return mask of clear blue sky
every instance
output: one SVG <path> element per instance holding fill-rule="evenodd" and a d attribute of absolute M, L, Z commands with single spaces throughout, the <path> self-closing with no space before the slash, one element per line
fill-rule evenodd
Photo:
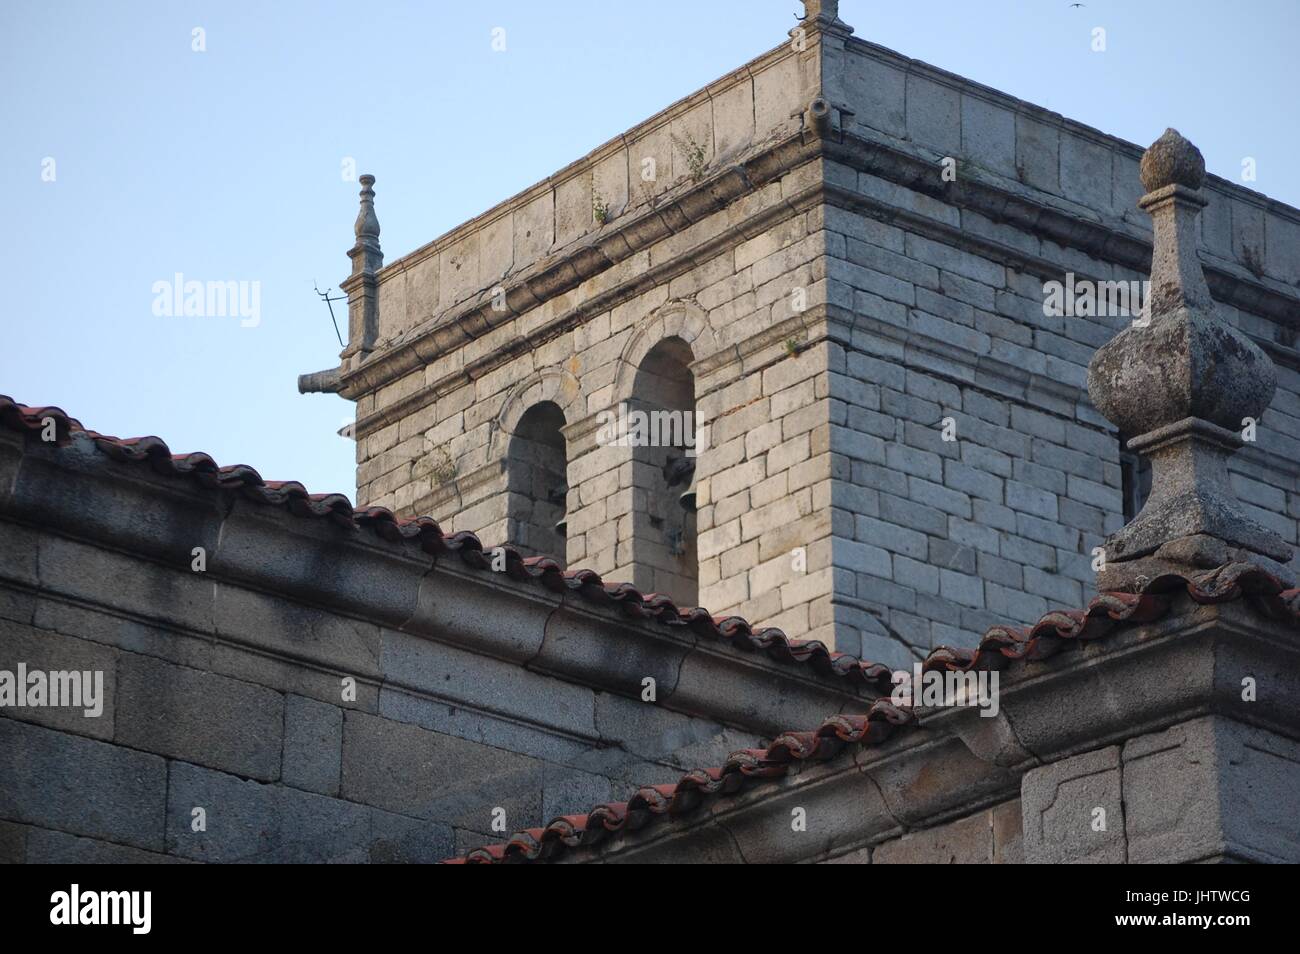
<path fill-rule="evenodd" d="M 0 391 L 28 404 L 58 404 L 92 428 L 121 436 L 158 434 L 176 450 L 206 450 L 222 463 L 250 463 L 269 479 L 301 479 L 312 491 L 353 491 L 353 444 L 334 433 L 351 416 L 352 404 L 335 396 L 296 394 L 296 375 L 336 365 L 339 346 L 312 283 L 335 288 L 347 272 L 358 185 L 340 177 L 344 156 L 377 176 L 377 208 L 389 262 L 549 174 L 630 126 L 783 40 L 801 6 L 794 0 L 424 2 L 80 2 L 5 0 L 0 11 L 0 165 L 10 204 L 0 240 L 8 281 L 0 349 Z M 841 14 L 861 36 L 1144 145 L 1173 124 L 1202 148 L 1211 172 L 1236 180 L 1244 155 L 1258 160 L 1257 190 L 1299 206 L 1296 43 L 1300 38 L 1300 2 L 1280 0 L 1217 3 L 1165 0 L 1090 0 L 1079 10 L 1057 0 L 907 3 L 843 0 Z M 192 279 L 261 282 L 260 325 L 242 328 L 237 318 L 157 317 L 152 286 L 178 272 Z M 1088 49 L 1094 26 L 1107 28 L 1107 52 Z M 505 27 L 506 52 L 491 50 L 492 28 Z M 191 51 L 194 27 L 206 30 L 206 53 Z M 55 182 L 41 181 L 45 157 L 55 159 Z"/>

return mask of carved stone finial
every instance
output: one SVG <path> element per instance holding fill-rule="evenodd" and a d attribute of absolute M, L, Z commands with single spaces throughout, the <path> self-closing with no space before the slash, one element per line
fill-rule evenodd
<path fill-rule="evenodd" d="M 375 176 L 366 174 L 358 177 L 361 184 L 360 197 L 360 206 L 354 227 L 356 241 L 348 254 L 353 260 L 352 275 L 372 274 L 382 268 L 383 256 L 379 241 L 380 227 L 375 210 L 373 186 L 375 182 Z"/>
<path fill-rule="evenodd" d="M 1170 185 L 1177 184 L 1192 189 L 1200 189 L 1205 175 L 1205 163 L 1201 153 L 1197 147 L 1172 128 L 1168 128 L 1145 152 L 1140 163 L 1140 179 L 1147 192 L 1151 193 Z"/>
<path fill-rule="evenodd" d="M 340 286 L 348 295 L 349 321 L 349 338 L 341 356 L 345 363 L 355 356 L 363 357 L 373 349 L 378 331 L 378 287 L 377 272 L 383 267 L 383 254 L 379 242 L 380 228 L 374 205 L 374 175 L 361 175 L 360 206 L 354 227 L 355 243 L 347 253 L 352 261 L 351 275 Z"/>
<path fill-rule="evenodd" d="M 1099 589 L 1132 589 L 1140 577 L 1152 578 L 1166 572 L 1195 572 L 1233 562 L 1253 562 L 1293 585 L 1295 576 L 1283 565 L 1293 557 L 1290 545 L 1243 513 L 1229 482 L 1226 459 L 1244 444 L 1241 432 L 1262 415 L 1275 393 L 1276 373 L 1270 360 L 1252 341 L 1219 319 L 1197 256 L 1196 218 L 1206 203 L 1198 188 L 1204 177 L 1204 162 L 1197 148 L 1171 128 L 1145 152 L 1139 171 L 1148 192 L 1137 203 L 1153 217 L 1154 241 L 1149 299 L 1141 319 L 1119 333 L 1096 353 L 1089 366 L 1088 388 L 1095 407 L 1127 436 L 1129 448 L 1151 458 L 1152 491 L 1139 516 L 1105 541 L 1105 566 L 1098 578 Z"/>
<path fill-rule="evenodd" d="M 380 232 L 380 227 L 375 211 L 373 186 L 376 180 L 373 175 L 366 174 L 361 176 L 359 180 L 362 186 L 360 193 L 360 207 L 354 229 L 359 245 L 363 239 L 372 239 L 377 243 Z"/>

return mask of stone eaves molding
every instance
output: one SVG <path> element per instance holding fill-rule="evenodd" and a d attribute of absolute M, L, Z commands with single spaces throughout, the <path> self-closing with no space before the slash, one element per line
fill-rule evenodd
<path fill-rule="evenodd" d="M 943 183 L 934 175 L 936 153 L 857 126 L 839 142 L 790 136 L 697 184 L 688 183 L 665 195 L 658 205 L 625 222 L 617 219 L 580 244 L 543 260 L 504 283 L 506 309 L 495 311 L 490 289 L 410 330 L 341 378 L 342 394 L 355 399 L 427 364 L 628 259 L 632 255 L 699 222 L 745 194 L 803 164 L 823 158 L 1002 222 L 1015 225 L 1114 264 L 1140 272 L 1150 270 L 1151 235 L 1120 219 L 1103 219 L 1093 210 L 977 169 L 957 182 Z M 1060 275 L 1058 263 L 865 195 L 831 177 L 774 207 L 733 225 L 700 247 L 681 253 L 578 304 L 474 364 L 428 384 L 383 409 L 359 416 L 358 435 L 369 434 L 594 316 L 686 272 L 699 259 L 754 236 L 779 219 L 824 202 L 900 224 L 928 238 L 975 250 L 991 259 L 1046 278 Z M 1288 329 L 1299 329 L 1300 297 L 1284 284 L 1202 251 L 1207 282 L 1216 299 L 1265 317 Z M 1271 340 L 1255 339 L 1276 361 L 1300 369 L 1300 352 Z"/>
<path fill-rule="evenodd" d="M 1011 224 L 1104 261 L 1143 273 L 1150 273 L 1152 247 L 1151 232 L 1114 217 L 1104 219 L 1093 210 L 976 168 L 953 182 L 943 182 L 933 173 L 940 154 L 882 135 L 869 135 L 867 130 L 858 130 L 841 144 L 826 143 L 826 158 L 952 205 L 980 213 L 996 223 Z M 1016 248 L 858 193 L 847 185 L 827 181 L 827 201 L 887 221 L 896 221 L 925 237 L 972 249 L 991 259 L 1046 278 L 1060 277 L 1059 265 Z M 1297 317 L 1300 295 L 1280 281 L 1253 275 L 1243 267 L 1200 250 L 1210 289 L 1218 300 L 1268 318 L 1287 328 L 1300 329 Z M 1294 217 L 1295 209 L 1273 202 Z M 1295 362 L 1295 349 L 1286 349 Z"/>
<path fill-rule="evenodd" d="M 400 521 L 382 507 L 356 512 L 342 494 L 311 495 L 298 483 L 265 482 L 250 466 L 219 467 L 207 454 L 174 455 L 159 438 L 117 439 L 88 431 L 57 408 L 29 408 L 0 396 L 0 513 L 6 521 L 72 537 L 192 576 L 190 564 L 196 545 L 206 550 L 205 581 L 244 587 L 495 657 L 568 680 L 639 698 L 645 675 L 656 677 L 659 705 L 763 734 L 830 712 L 861 711 L 890 685 L 888 668 L 829 651 L 821 642 L 790 640 L 779 629 L 756 629 L 739 617 L 714 618 L 702 608 L 680 609 L 665 597 L 644 595 L 628 584 L 607 583 L 591 570 L 565 571 L 550 558 L 526 558 L 507 547 L 505 572 L 491 572 L 491 555 L 472 533 L 444 535 L 430 517 Z M 47 420 L 56 426 L 58 442 L 46 443 L 39 438 Z M 150 608 L 124 607 L 138 614 Z"/>
<path fill-rule="evenodd" d="M 403 271 L 461 241 L 474 232 L 485 229 L 510 212 L 520 209 L 552 192 L 574 177 L 594 171 L 603 161 L 667 128 L 696 109 L 708 105 L 736 87 L 751 83 L 756 77 L 792 55 L 791 44 L 784 43 L 759 55 L 699 90 L 680 99 L 540 181 L 467 221 L 456 226 L 429 242 L 392 261 L 379 272 L 381 282 L 387 273 Z M 739 155 L 724 151 L 719 158 L 733 160 Z M 579 239 L 575 246 L 583 244 L 587 239 Z"/>
<path fill-rule="evenodd" d="M 585 815 L 564 815 L 542 828 L 518 832 L 506 842 L 473 850 L 456 862 L 666 860 L 684 837 L 691 839 L 691 858 L 707 857 L 715 834 L 747 863 L 819 860 L 829 850 L 840 853 L 963 816 L 1017 797 L 1027 770 L 1206 715 L 1219 715 L 1292 738 L 1300 737 L 1300 682 L 1272 679 L 1257 703 L 1242 701 L 1241 678 L 1299 671 L 1300 590 L 1283 591 L 1280 582 L 1252 566 L 1227 566 L 1191 579 L 1175 575 L 1155 579 L 1139 594 L 1100 594 L 1085 610 L 1051 613 L 1027 630 L 990 629 L 975 650 L 938 650 L 923 663 L 925 671 L 1000 671 L 999 716 L 984 719 L 975 708 L 910 709 L 880 699 L 864 714 L 831 716 L 811 730 L 782 732 L 767 748 L 735 752 L 722 767 L 689 771 L 674 785 L 641 787 L 625 802 L 598 805 Z M 774 838 L 788 823 L 788 805 L 798 805 L 819 819 L 818 838 Z M 864 774 L 875 783 L 863 789 Z"/>
<path fill-rule="evenodd" d="M 352 399 L 384 386 L 574 288 L 637 254 L 724 209 L 729 203 L 817 157 L 816 145 L 791 137 L 697 185 L 681 186 L 661 197 L 656 206 L 626 220 L 615 220 L 576 247 L 542 260 L 501 284 L 505 307 L 498 311 L 490 288 L 404 333 L 356 368 L 341 375 L 341 394 Z M 428 385 L 393 406 L 358 419 L 358 433 L 366 433 L 407 414 L 446 391 L 483 374 L 516 355 L 532 349 L 581 322 L 689 271 L 697 257 L 719 251 L 760 234 L 773 224 L 813 205 L 818 191 L 815 185 L 771 208 L 735 223 L 701 246 L 675 256 L 578 304 L 544 325 L 519 336 L 514 343 L 439 382 Z"/>

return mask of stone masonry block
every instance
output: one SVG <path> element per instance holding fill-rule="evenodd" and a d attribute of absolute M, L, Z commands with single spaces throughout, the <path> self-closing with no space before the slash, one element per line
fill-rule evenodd
<path fill-rule="evenodd" d="M 16 674 L 18 663 L 25 664 L 27 672 L 73 671 L 79 674 L 83 703 L 89 703 L 87 692 L 94 695 L 96 682 L 101 686 L 98 696 L 99 715 L 87 715 L 87 706 L 5 707 L 3 715 L 101 739 L 111 739 L 114 731 L 117 652 L 109 648 L 83 639 L 14 623 L 5 625 L 0 633 L 0 670 Z"/>
<path fill-rule="evenodd" d="M 338 795 L 341 765 L 342 733 L 342 710 L 338 707 L 296 695 L 287 695 L 285 702 L 285 730 L 282 775 L 285 784 L 327 795 Z"/>
<path fill-rule="evenodd" d="M 991 812 L 984 810 L 965 818 L 906 835 L 879 845 L 873 852 L 872 861 L 876 864 L 902 863 L 907 864 L 988 864 L 994 859 L 994 844 Z"/>
<path fill-rule="evenodd" d="M 1121 787 L 1120 748 L 1112 746 L 1065 759 L 1027 772 L 1022 780 L 1021 798 L 1025 860 L 1030 863 L 1123 863 L 1127 857 Z"/>
<path fill-rule="evenodd" d="M 895 135 L 905 135 L 907 131 L 907 118 L 904 111 L 906 100 L 906 73 L 889 64 L 883 63 L 873 57 L 854 55 L 846 63 L 842 74 L 846 93 L 855 112 L 854 120 L 862 125 Z"/>
<path fill-rule="evenodd" d="M 171 764 L 167 819 L 167 851 L 196 860 L 225 863 L 269 862 L 284 863 L 431 861 L 447 856 L 452 849 L 451 827 L 373 809 L 361 804 L 326 797 L 277 785 L 266 785 L 176 761 Z M 195 832 L 191 823 L 195 807 L 205 809 L 206 831 Z"/>
<path fill-rule="evenodd" d="M 914 141 L 953 157 L 959 156 L 961 149 L 961 96 L 958 91 L 912 72 L 907 76 L 906 111 L 908 134 Z"/>
<path fill-rule="evenodd" d="M 540 814 L 541 762 L 524 755 L 350 710 L 345 713 L 341 796 L 397 813 L 433 820 L 485 829 L 490 823 L 492 807 L 506 807 L 515 827 L 536 823 Z"/>
<path fill-rule="evenodd" d="M 17 860 L 30 864 L 127 865 L 150 864 L 187 864 L 187 860 L 155 852 L 142 850 L 101 840 L 76 836 L 63 832 L 37 828 L 28 829 L 25 857 Z"/>
<path fill-rule="evenodd" d="M 754 137 L 753 87 L 750 82 L 737 84 L 713 97 L 713 119 L 715 147 L 719 156 L 724 158 L 744 148 Z"/>
<path fill-rule="evenodd" d="M 1016 142 L 1017 164 L 1020 178 L 1025 184 L 1054 194 L 1060 190 L 1059 161 L 1059 128 L 1021 113 L 1016 116 Z"/>
<path fill-rule="evenodd" d="M 148 657 L 124 653 L 118 672 L 117 741 L 135 748 L 194 761 L 217 769 L 264 780 L 278 779 L 280 772 L 284 703 L 282 694 L 259 686 L 210 673 L 177 666 Z"/>
<path fill-rule="evenodd" d="M 1294 794 L 1300 785 L 1300 745 L 1293 741 L 1222 717 L 1202 717 L 1160 732 L 1128 740 L 1123 749 L 1125 818 L 1129 861 L 1178 863 L 1212 861 L 1296 862 L 1300 857 L 1300 838 L 1294 822 Z"/>
<path fill-rule="evenodd" d="M 1094 209 L 1107 210 L 1111 207 L 1111 150 L 1102 144 L 1077 135 L 1063 133 L 1060 138 L 1060 180 L 1061 190 L 1066 196 Z"/>
<path fill-rule="evenodd" d="M 973 95 L 963 94 L 961 100 L 962 122 L 962 150 L 965 158 L 996 173 L 1012 178 L 1016 178 L 1016 129 L 1015 114 L 1009 110 Z"/>
<path fill-rule="evenodd" d="M 163 805 L 166 789 L 166 771 L 164 759 L 134 750 L 0 717 L 0 819 L 56 829 L 151 850 L 163 849 Z"/>

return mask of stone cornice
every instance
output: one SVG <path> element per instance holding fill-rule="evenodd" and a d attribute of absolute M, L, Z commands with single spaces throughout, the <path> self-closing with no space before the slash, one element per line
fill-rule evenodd
<path fill-rule="evenodd" d="M 754 76 L 794 54 L 788 42 L 769 50 L 600 145 L 581 158 L 570 163 L 551 175 L 412 251 L 392 261 L 379 272 L 381 280 L 389 270 L 404 270 L 455 244 L 507 214 L 554 190 L 557 186 L 574 177 L 590 171 L 603 160 L 614 155 L 631 144 L 650 135 L 737 85 L 751 81 Z"/>
<path fill-rule="evenodd" d="M 597 848 L 566 853 L 565 861 L 648 861 L 672 856 L 680 838 L 691 838 L 692 852 L 701 851 L 713 832 L 749 862 L 791 862 L 819 860 L 958 818 L 1018 797 L 1022 775 L 1034 767 L 1153 733 L 1207 715 L 1221 716 L 1292 739 L 1300 739 L 1300 684 L 1282 675 L 1300 670 L 1300 650 L 1294 628 L 1265 619 L 1240 602 L 1201 606 L 1182 594 L 1167 617 L 1153 624 L 1127 626 L 1103 638 L 1038 661 L 1014 662 L 999 672 L 999 716 L 984 719 L 975 708 L 925 709 L 916 728 L 902 728 L 885 744 L 842 752 L 826 762 L 794 763 L 787 777 L 714 802 L 709 808 L 611 837 Z M 795 805 L 818 823 L 819 838 L 772 838 L 773 818 L 787 822 Z M 1258 683 L 1257 701 L 1242 701 L 1242 681 L 1250 676 Z"/>
<path fill-rule="evenodd" d="M 845 134 L 843 143 L 825 142 L 825 157 L 955 206 L 977 212 L 995 222 L 1010 224 L 1097 258 L 1145 274 L 1150 272 L 1151 234 L 1114 217 L 1103 220 L 1095 211 L 977 169 L 955 182 L 943 183 L 934 173 L 937 155 L 886 136 L 867 136 L 862 129 Z M 1045 277 L 1059 277 L 1060 267 L 1046 259 L 910 211 L 901 209 L 829 181 L 826 192 L 830 203 L 887 216 L 928 237 L 978 251 L 993 259 Z M 1256 313 L 1289 328 L 1300 328 L 1300 297 L 1281 282 L 1254 277 L 1245 268 L 1200 249 L 1199 253 L 1208 283 L 1216 300 Z M 1282 349 L 1293 353 L 1292 361 L 1300 360 L 1294 349 Z"/>
<path fill-rule="evenodd" d="M 846 50 L 886 63 L 906 73 L 918 75 L 965 95 L 971 95 L 997 106 L 1028 116 L 1041 123 L 1089 140 L 1115 153 L 1139 160 L 1144 151 L 1144 147 L 1030 102 L 882 46 L 856 36 L 846 37 L 844 44 Z M 1300 224 L 1300 209 L 1219 176 L 1208 174 L 1205 181 L 1217 191 L 1227 193 L 1233 200 L 1244 202 Z"/>
<path fill-rule="evenodd" d="M 61 448 L 0 441 L 0 536 L 18 546 L 35 548 L 36 535 L 58 535 L 175 571 L 178 585 L 201 589 L 209 602 L 222 587 L 240 588 L 513 663 L 530 670 L 639 699 L 645 675 L 657 678 L 657 705 L 763 735 L 834 711 L 865 712 L 867 690 L 807 665 L 791 665 L 698 637 L 692 630 L 632 619 L 617 606 L 601 607 L 572 592 L 558 593 L 464 566 L 458 558 L 439 558 L 324 520 L 304 520 L 288 512 L 116 463 L 98 452 L 89 438 Z M 105 607 L 105 612 L 127 612 L 156 627 L 241 645 L 243 634 L 215 631 L 210 606 L 192 601 L 179 608 L 164 602 L 156 606 Z M 302 643 L 294 662 L 336 671 L 329 642 Z M 342 672 L 372 684 L 389 680 L 382 659 L 374 659 L 365 671 Z M 198 580 L 190 565 L 196 545 L 205 548 L 207 566 Z M 4 578 L 4 587 L 42 588 L 40 578 Z"/>
<path fill-rule="evenodd" d="M 885 841 L 1015 799 L 1019 795 L 1021 772 L 976 759 L 955 735 L 904 729 L 882 747 L 843 753 L 825 763 L 803 763 L 793 766 L 786 778 L 716 801 L 711 808 L 612 835 L 597 848 L 566 851 L 558 860 L 569 863 L 618 862 L 647 863 L 692 858 L 715 858 L 721 862 L 772 863 L 814 862 Z M 801 808 L 816 825 L 816 836 L 773 838 L 775 826 L 789 826 L 793 808 Z"/>
<path fill-rule="evenodd" d="M 799 137 L 789 137 L 751 161 L 725 170 L 719 175 L 669 197 L 655 208 L 626 221 L 616 220 L 578 249 L 544 260 L 504 286 L 507 309 L 501 313 L 493 310 L 490 289 L 408 333 L 405 339 L 374 355 L 363 365 L 343 375 L 343 395 L 352 398 L 368 393 L 513 320 L 548 299 L 561 294 L 656 243 L 682 231 L 780 175 L 817 158 L 816 144 L 805 145 Z M 400 418 L 442 395 L 594 316 L 688 271 L 699 258 L 736 245 L 819 201 L 820 188 L 815 185 L 733 225 L 701 245 L 669 259 L 573 307 L 515 342 L 436 382 L 429 383 L 394 404 L 358 419 L 357 432 L 361 436 Z"/>
<path fill-rule="evenodd" d="M 1300 683 L 1281 674 L 1300 671 L 1300 650 L 1294 627 L 1267 619 L 1241 601 L 1202 605 L 1181 593 L 1167 617 L 1146 626 L 1127 627 L 1060 659 L 1027 663 L 1003 674 L 1001 714 L 995 719 L 980 719 L 973 710 L 942 709 L 924 724 L 934 727 L 949 726 L 981 757 L 1003 764 L 1040 764 L 1158 730 L 1200 716 L 1214 713 L 1300 741 Z M 1253 678 L 1259 688 L 1256 701 L 1243 701 L 1243 679 Z"/>
<path fill-rule="evenodd" d="M 354 399 L 393 381 L 559 295 L 655 243 L 680 232 L 766 182 L 820 156 L 1045 237 L 1098 258 L 1143 273 L 1149 268 L 1151 246 L 1148 234 L 1115 218 L 1104 222 L 1092 211 L 979 171 L 959 182 L 943 184 L 933 174 L 933 158 L 926 152 L 883 136 L 877 139 L 846 132 L 843 143 L 789 137 L 710 178 L 668 194 L 659 205 L 625 221 L 617 220 L 581 244 L 545 259 L 504 285 L 507 310 L 494 313 L 488 290 L 419 327 L 343 376 L 343 395 Z M 790 213 L 824 202 L 902 224 L 921 235 L 966 248 L 1043 278 L 1060 276 L 1060 264 L 890 204 L 827 180 L 779 205 L 735 224 L 700 247 L 688 250 L 583 302 L 505 348 L 479 358 L 473 365 L 427 384 L 396 403 L 357 420 L 358 435 L 365 436 L 589 318 L 689 270 L 699 257 L 745 240 Z M 1240 266 L 1200 251 L 1208 284 L 1216 299 L 1291 328 L 1300 327 L 1300 298 L 1276 281 L 1256 278 Z M 1276 361 L 1300 369 L 1300 352 L 1273 341 L 1255 339 Z"/>

